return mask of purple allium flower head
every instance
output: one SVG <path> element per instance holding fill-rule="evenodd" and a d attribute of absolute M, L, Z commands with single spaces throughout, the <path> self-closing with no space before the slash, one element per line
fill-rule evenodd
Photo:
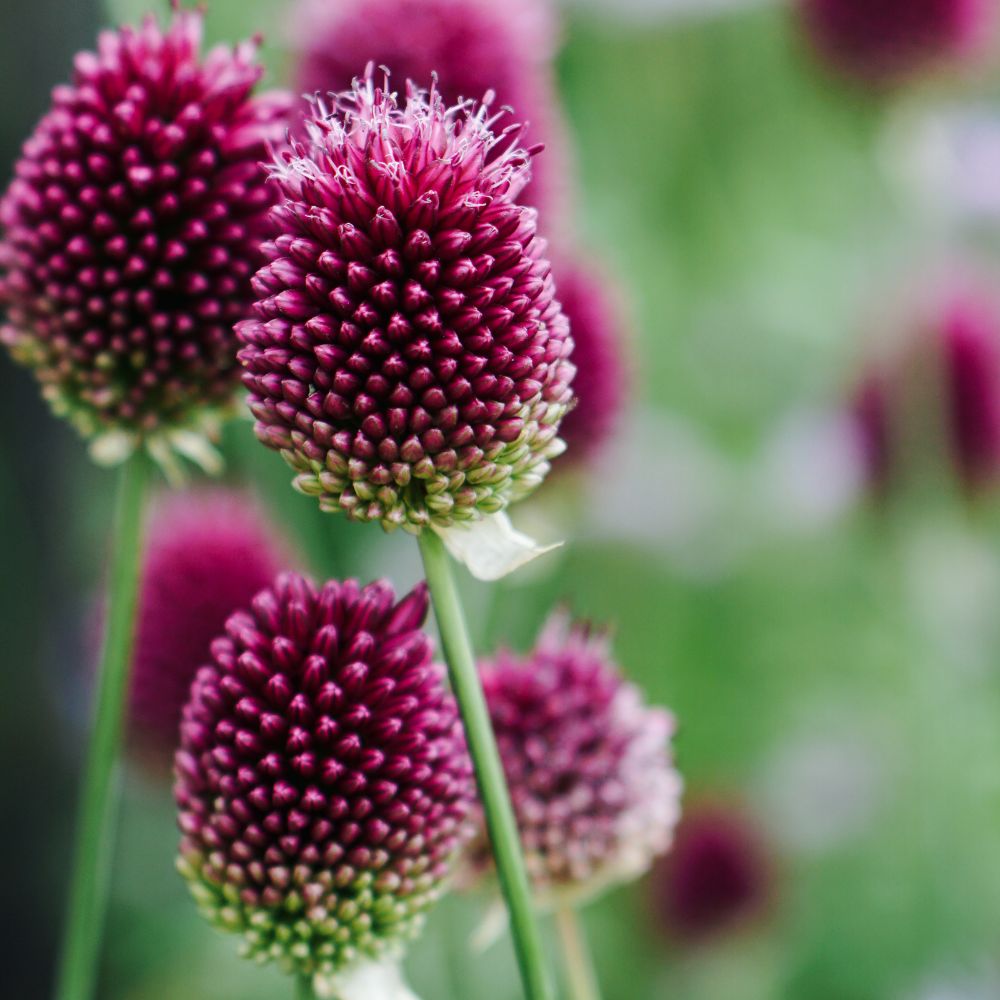
<path fill-rule="evenodd" d="M 199 56 L 203 16 L 193 11 L 177 11 L 165 31 L 149 16 L 140 27 L 102 33 L 96 51 L 77 55 L 72 83 L 54 89 L 52 107 L 26 142 L 12 182 L 0 204 L 0 304 L 7 313 L 0 337 L 16 358 L 34 370 L 53 409 L 89 438 L 104 435 L 135 443 L 210 423 L 210 412 L 230 403 L 239 384 L 233 323 L 244 314 L 251 298 L 249 278 L 260 261 L 259 246 L 273 194 L 259 165 L 273 140 L 282 140 L 291 103 L 283 94 L 251 96 L 260 75 L 253 42 Z"/>
<path fill-rule="evenodd" d="M 229 614 L 248 605 L 256 593 L 266 587 L 289 562 L 290 547 L 248 496 L 238 492 L 218 489 L 169 494 L 151 513 L 143 569 L 131 683 L 130 710 L 133 736 L 143 748 L 172 756 L 178 744 L 181 714 L 197 669 L 208 659 L 211 642 L 222 633 Z"/>
<path fill-rule="evenodd" d="M 702 941 L 747 923 L 767 909 L 772 897 L 772 869 L 759 832 L 739 807 L 727 802 L 712 802 L 688 808 L 678 827 L 672 850 L 654 869 L 651 885 L 658 914 L 672 935 L 689 942 Z"/>
<path fill-rule="evenodd" d="M 583 459 L 596 453 L 614 431 L 615 422 L 623 406 L 627 380 L 626 348 L 619 307 L 613 289 L 609 289 L 609 279 L 592 268 L 576 263 L 559 261 L 556 269 L 557 295 L 569 323 L 574 345 L 572 358 L 576 371 L 573 388 L 579 404 L 566 416 L 560 428 L 560 435 L 567 445 L 567 462 Z"/>
<path fill-rule="evenodd" d="M 541 900 L 588 895 L 614 883 L 637 877 L 669 846 L 680 808 L 681 780 L 674 767 L 670 743 L 675 723 L 668 712 L 645 705 L 639 689 L 624 680 L 610 656 L 607 636 L 595 635 L 560 612 L 549 621 L 532 653 L 522 658 L 505 651 L 481 665 L 482 681 L 514 805 L 530 875 Z M 489 848 L 483 832 L 469 851 L 472 870 L 483 871 L 489 864 Z"/>
<path fill-rule="evenodd" d="M 909 461 L 927 459 L 923 446 L 915 453 L 915 437 L 929 432 L 942 441 L 962 489 L 972 494 L 994 483 L 1000 473 L 1000 310 L 986 298 L 963 291 L 933 302 L 933 311 L 882 360 L 865 375 L 854 398 L 853 413 L 858 428 L 863 460 L 871 483 L 878 490 L 884 490 Z M 927 426 L 909 427 L 913 415 L 920 414 Z M 910 460 L 900 456 L 904 446 L 910 448 Z"/>
<path fill-rule="evenodd" d="M 825 61 L 844 75 L 866 83 L 881 86 L 898 84 L 941 63 L 975 54 L 988 39 L 995 23 L 995 0 L 799 0 L 803 22 L 812 43 Z"/>
<path fill-rule="evenodd" d="M 433 88 L 428 95 L 411 89 L 404 108 L 369 78 L 338 98 L 334 112 L 308 122 L 309 141 L 294 144 L 273 169 L 284 198 L 273 213 L 280 235 L 264 247 L 270 262 L 255 276 L 256 316 L 237 326 L 258 436 L 292 465 L 300 491 L 317 497 L 323 509 L 416 532 L 431 523 L 443 527 L 500 511 L 539 485 L 562 446 L 556 432 L 572 400 L 571 338 L 535 228 L 536 212 L 515 201 L 528 177 L 530 154 L 516 145 L 517 126 L 495 136 L 486 106 L 446 106 Z"/>
<path fill-rule="evenodd" d="M 179 865 L 204 913 L 215 925 L 242 936 L 245 953 L 260 960 L 277 960 L 287 971 L 331 976 L 366 958 L 377 959 L 417 930 L 422 913 L 438 895 L 464 833 L 474 796 L 472 774 L 455 705 L 443 682 L 443 670 L 432 662 L 430 640 L 421 629 L 429 604 L 424 584 L 397 603 L 390 584 L 329 581 L 320 588 L 299 575 L 285 574 L 255 597 L 248 610 L 233 613 L 196 678 L 183 717 L 175 787 L 182 833 Z"/>
<path fill-rule="evenodd" d="M 566 142 L 551 66 L 558 44 L 559 27 L 553 3 L 536 0 L 302 0 L 299 6 L 294 43 L 300 54 L 296 69 L 296 85 L 301 92 L 322 94 L 347 90 L 360 69 L 370 62 L 390 68 L 396 80 L 424 83 L 436 75 L 438 93 L 448 105 L 466 99 L 481 100 L 488 91 L 496 93 L 496 105 L 513 107 L 517 120 L 529 122 L 532 136 L 545 142 L 546 154 L 534 165 L 533 176 L 519 200 L 540 208 L 544 219 L 562 214 L 562 194 L 568 188 Z"/>

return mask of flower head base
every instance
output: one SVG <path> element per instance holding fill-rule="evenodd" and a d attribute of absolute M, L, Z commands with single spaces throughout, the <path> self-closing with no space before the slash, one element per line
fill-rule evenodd
<path fill-rule="evenodd" d="M 763 912 L 771 901 L 773 880 L 771 866 L 758 832 L 741 810 L 729 802 L 703 804 L 686 812 L 678 827 L 673 847 L 654 872 L 652 884 L 656 909 L 672 934 L 688 942 L 703 941 L 746 924 Z"/>
<path fill-rule="evenodd" d="M 522 659 L 505 652 L 481 666 L 482 679 L 521 834 L 527 865 L 537 892 L 543 901 L 589 896 L 608 885 L 636 878 L 669 846 L 680 808 L 681 780 L 674 767 L 669 742 L 675 724 L 668 712 L 645 705 L 637 688 L 623 680 L 610 657 L 607 640 L 557 614 L 546 627 L 534 652 Z M 468 852 L 473 869 L 482 871 L 490 862 L 484 833 Z"/>
<path fill-rule="evenodd" d="M 183 718 L 175 790 L 182 834 L 179 865 L 206 917 L 220 927 L 242 936 L 246 953 L 262 961 L 275 960 L 292 973 L 333 976 L 362 961 L 385 956 L 419 928 L 421 915 L 437 896 L 463 834 L 473 794 L 471 771 L 455 706 L 443 683 L 443 671 L 431 662 L 431 642 L 421 629 L 428 605 L 423 585 L 397 603 L 390 585 L 331 581 L 320 587 L 289 573 L 254 598 L 250 610 L 234 613 L 212 648 L 212 662 L 198 672 Z"/>
<path fill-rule="evenodd" d="M 557 428 L 572 401 L 569 332 L 535 228 L 536 213 L 515 202 L 529 175 L 530 153 L 516 146 L 516 126 L 494 136 L 487 108 L 466 104 L 446 108 L 433 88 L 428 95 L 411 89 L 404 108 L 368 79 L 340 97 L 333 113 L 308 122 L 309 139 L 285 153 L 272 172 L 284 198 L 273 213 L 280 235 L 264 247 L 270 262 L 255 276 L 256 316 L 237 326 L 257 433 L 262 442 L 280 451 L 295 471 L 297 488 L 318 498 L 323 509 L 416 532 L 431 524 L 444 527 L 498 512 L 537 487 L 562 447 Z"/>
<path fill-rule="evenodd" d="M 623 405 L 627 380 L 625 346 L 615 289 L 610 288 L 608 279 L 591 268 L 575 263 L 560 263 L 556 276 L 558 298 L 569 323 L 573 339 L 573 361 L 576 371 L 573 386 L 578 403 L 562 422 L 560 435 L 567 445 L 567 455 L 559 464 L 581 461 L 596 455 L 612 434 Z"/>
<path fill-rule="evenodd" d="M 559 33 L 554 5 L 533 0 L 303 0 L 299 5 L 294 43 L 300 55 L 296 68 L 296 82 L 299 92 L 324 94 L 348 90 L 359 70 L 368 63 L 390 67 L 396 80 L 424 82 L 436 78 L 438 92 L 447 104 L 480 99 L 489 92 L 496 93 L 495 105 L 513 108 L 517 120 L 529 122 L 532 135 L 543 138 L 547 149 L 519 201 L 539 208 L 544 219 L 561 216 L 565 192 L 572 186 L 564 152 L 566 139 L 551 70 Z"/>
<path fill-rule="evenodd" d="M 0 337 L 17 359 L 33 369 L 53 409 L 89 438 L 107 437 L 97 454 L 119 459 L 140 441 L 199 454 L 189 432 L 212 426 L 212 412 L 230 405 L 239 381 L 232 324 L 245 314 L 250 296 L 249 278 L 259 261 L 258 247 L 272 196 L 258 165 L 272 142 L 283 137 L 290 100 L 281 95 L 250 96 L 261 74 L 252 43 L 199 56 L 202 16 L 194 12 L 176 12 L 166 31 L 148 17 L 139 28 L 101 34 L 97 52 L 78 55 L 72 84 L 55 88 L 52 108 L 26 143 L 14 179 L 0 204 L 0 305 L 7 313 Z"/>
<path fill-rule="evenodd" d="M 235 491 L 206 490 L 171 494 L 152 513 L 143 566 L 137 630 L 131 678 L 130 709 L 132 735 L 141 746 L 158 756 L 173 755 L 178 743 L 181 715 L 197 670 L 208 658 L 212 641 L 223 632 L 228 615 L 249 604 L 256 593 L 266 587 L 289 562 L 290 547 L 249 498 Z"/>
<path fill-rule="evenodd" d="M 854 398 L 853 409 L 863 459 L 870 482 L 881 493 L 901 475 L 906 478 L 917 472 L 936 472 L 936 463 L 947 461 L 965 493 L 972 496 L 995 483 L 1000 473 L 1000 313 L 992 302 L 978 294 L 963 290 L 934 298 L 925 315 L 915 318 L 915 329 L 906 330 L 884 359 L 867 372 Z"/>
<path fill-rule="evenodd" d="M 800 0 L 804 23 L 813 44 L 828 63 L 846 76 L 868 84 L 882 86 L 899 84 L 942 63 L 967 57 L 981 49 L 995 23 L 995 5 L 992 0 Z"/>

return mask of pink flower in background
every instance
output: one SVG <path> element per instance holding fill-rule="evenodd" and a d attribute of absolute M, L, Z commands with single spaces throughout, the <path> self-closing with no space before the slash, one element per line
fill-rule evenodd
<path fill-rule="evenodd" d="M 259 165 L 271 143 L 283 139 L 292 100 L 286 95 L 251 95 L 262 73 L 252 42 L 200 56 L 202 14 L 178 11 L 165 31 L 149 16 L 140 27 L 102 33 L 96 52 L 77 56 L 72 84 L 55 88 L 52 107 L 26 143 L 13 180 L 0 205 L 0 305 L 7 311 L 0 337 L 17 359 L 33 369 L 51 406 L 89 437 L 111 432 L 132 442 L 199 426 L 211 408 L 231 404 L 239 384 L 233 323 L 245 314 L 251 297 L 249 279 L 259 260 L 259 245 L 274 194 Z"/>
<path fill-rule="evenodd" d="M 712 802 L 689 807 L 678 826 L 671 853 L 654 869 L 650 884 L 657 913 L 671 934 L 686 942 L 699 942 L 746 925 L 762 914 L 771 901 L 773 893 L 773 871 L 759 831 L 743 811 L 732 803 Z"/>
<path fill-rule="evenodd" d="M 289 568 L 291 547 L 250 498 L 240 492 L 217 489 L 170 494 L 158 503 L 151 514 L 143 568 L 130 693 L 131 734 L 138 744 L 158 758 L 173 754 L 178 744 L 181 713 L 197 670 L 208 658 L 211 641 L 221 633 L 227 617 L 239 608 L 246 607 L 257 592 L 268 585 L 281 570 Z"/>
<path fill-rule="evenodd" d="M 517 201 L 530 173 L 530 153 L 517 146 L 518 126 L 497 134 L 504 115 L 468 105 L 447 108 L 438 94 L 409 90 L 404 107 L 369 78 L 337 98 L 333 114 L 318 113 L 308 124 L 308 138 L 281 157 L 272 172 L 282 197 L 272 216 L 279 235 L 263 247 L 269 262 L 254 278 L 256 316 L 237 325 L 258 438 L 290 462 L 300 491 L 317 497 L 323 509 L 418 532 L 432 522 L 441 527 L 498 512 L 539 485 L 562 447 L 557 428 L 572 402 L 569 326 L 558 304 L 543 241 L 536 237 L 536 212 Z"/>
<path fill-rule="evenodd" d="M 932 461 L 942 450 L 965 492 L 973 493 L 993 483 L 1000 472 L 1000 311 L 985 297 L 963 292 L 937 299 L 925 316 L 910 318 L 917 325 L 868 370 L 852 404 L 869 481 L 879 490 L 886 488 L 898 473 L 912 472 L 916 464 Z"/>
<path fill-rule="evenodd" d="M 803 22 L 812 43 L 824 61 L 846 76 L 875 85 L 897 84 L 948 62 L 978 53 L 990 39 L 996 20 L 996 0 L 799 0 Z"/>
<path fill-rule="evenodd" d="M 605 887 L 638 877 L 670 844 L 680 810 L 681 779 L 674 766 L 670 742 L 675 723 L 668 711 L 647 706 L 638 688 L 624 680 L 612 658 L 607 637 L 558 614 L 549 621 L 532 652 L 522 657 L 503 650 L 480 666 L 483 685 L 513 801 L 530 875 L 542 900 L 589 896 Z M 484 873 L 491 863 L 484 831 L 468 852 L 472 872 Z"/>
<path fill-rule="evenodd" d="M 463 99 L 481 101 L 489 91 L 496 92 L 494 107 L 511 106 L 514 120 L 529 123 L 529 140 L 546 144 L 546 153 L 534 165 L 532 178 L 519 201 L 539 208 L 549 228 L 566 213 L 564 202 L 572 185 L 568 163 L 567 141 L 551 66 L 558 45 L 559 27 L 554 4 L 547 0 L 300 0 L 293 41 L 297 56 L 294 74 L 296 89 L 308 94 L 346 91 L 369 62 L 390 69 L 394 85 L 405 95 L 407 80 L 423 87 L 436 75 L 437 89 L 447 105 Z"/>
<path fill-rule="evenodd" d="M 230 617 L 195 680 L 183 719 L 175 789 L 181 830 L 180 867 L 204 915 L 217 926 L 242 937 L 247 955 L 302 975 L 336 976 L 361 962 L 388 957 L 419 929 L 424 912 L 436 898 L 466 831 L 475 788 L 456 707 L 444 683 L 444 670 L 432 662 L 432 644 L 422 628 L 429 603 L 424 584 L 397 602 L 390 584 L 329 581 L 321 586 L 295 574 L 285 574 Z"/>
<path fill-rule="evenodd" d="M 591 266 L 575 262 L 559 261 L 556 266 L 556 294 L 569 323 L 574 345 L 572 359 L 576 371 L 573 386 L 578 403 L 563 420 L 559 433 L 567 445 L 567 455 L 559 464 L 569 464 L 594 456 L 611 436 L 623 408 L 628 379 L 628 359 L 618 290 L 612 286 L 608 277 Z"/>

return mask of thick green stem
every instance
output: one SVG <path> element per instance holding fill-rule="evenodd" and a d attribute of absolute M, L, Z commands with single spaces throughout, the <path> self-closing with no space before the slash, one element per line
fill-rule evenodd
<path fill-rule="evenodd" d="M 567 906 L 557 910 L 556 918 L 563 951 L 564 959 L 572 1000 L 600 1000 L 600 991 L 598 981 L 584 933 L 576 912 Z"/>
<path fill-rule="evenodd" d="M 124 708 L 133 643 L 141 558 L 141 542 L 144 502 L 148 475 L 148 459 L 139 451 L 122 468 L 119 482 L 105 635 L 96 694 L 96 711 L 88 752 L 79 808 L 72 879 L 56 996 L 58 1000 L 91 1000 L 95 996 L 100 950 L 110 882 L 112 853 L 118 807 L 118 765 L 124 721 Z"/>
<path fill-rule="evenodd" d="M 309 975 L 300 975 L 295 977 L 295 1000 L 315 1000 L 316 995 L 313 986 L 313 977 Z"/>
<path fill-rule="evenodd" d="M 553 1000 L 554 996 L 532 903 L 531 891 L 522 853 L 518 831 L 495 738 L 447 553 L 440 538 L 432 530 L 424 530 L 419 537 L 420 548 L 453 689 L 463 718 L 467 742 L 475 771 L 499 880 L 509 910 L 510 926 L 527 1000 Z"/>

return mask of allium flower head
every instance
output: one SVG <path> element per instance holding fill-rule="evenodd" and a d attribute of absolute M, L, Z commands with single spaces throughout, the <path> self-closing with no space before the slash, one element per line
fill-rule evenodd
<path fill-rule="evenodd" d="M 145 748 L 172 756 L 178 744 L 181 715 L 197 670 L 208 659 L 211 642 L 222 633 L 229 614 L 248 605 L 256 593 L 266 587 L 288 565 L 290 548 L 249 497 L 236 491 L 202 490 L 169 494 L 151 513 L 144 560 L 131 683 L 130 710 L 133 737 Z"/>
<path fill-rule="evenodd" d="M 813 44 L 827 62 L 845 75 L 869 84 L 882 85 L 896 84 L 945 62 L 973 54 L 983 46 L 995 23 L 995 0 L 799 0 L 804 23 Z"/>
<path fill-rule="evenodd" d="M 680 808 L 681 780 L 673 764 L 670 742 L 675 723 L 667 711 L 646 706 L 637 687 L 624 681 L 610 656 L 608 640 L 559 614 L 549 622 L 532 654 L 521 658 L 505 651 L 481 665 L 483 685 L 513 801 L 529 872 L 542 900 L 588 895 L 610 884 L 635 878 L 646 870 L 654 857 L 668 848 Z M 481 869 L 490 862 L 485 832 L 470 850 L 471 867 Z"/>
<path fill-rule="evenodd" d="M 566 462 L 584 459 L 597 453 L 611 435 L 623 405 L 627 380 L 626 348 L 618 302 L 607 278 L 592 268 L 576 263 L 560 261 L 556 274 L 558 299 L 569 322 L 573 340 L 573 361 L 576 371 L 573 387 L 578 403 L 566 417 L 560 428 L 560 435 L 567 445 Z"/>
<path fill-rule="evenodd" d="M 883 491 L 899 472 L 913 472 L 913 463 L 937 459 L 939 440 L 964 491 L 974 493 L 994 483 L 1000 473 L 1000 311 L 986 298 L 963 291 L 933 302 L 931 311 L 865 374 L 852 405 L 869 479 L 876 488 Z"/>
<path fill-rule="evenodd" d="M 340 97 L 333 113 L 309 121 L 309 138 L 282 157 L 273 172 L 283 197 L 273 214 L 280 235 L 264 247 L 270 262 L 256 274 L 256 317 L 237 326 L 258 436 L 290 462 L 300 491 L 317 496 L 323 509 L 416 532 L 431 523 L 441 527 L 500 511 L 538 486 L 561 447 L 557 426 L 572 402 L 569 328 L 557 302 L 543 243 L 535 235 L 536 213 L 515 201 L 528 176 L 530 155 L 515 143 L 517 127 L 494 136 L 487 108 L 468 104 L 446 108 L 438 94 L 410 91 L 404 108 L 369 79 Z"/>
<path fill-rule="evenodd" d="M 246 954 L 301 974 L 334 975 L 359 962 L 384 956 L 419 927 L 421 914 L 439 894 L 451 860 L 462 838 L 473 794 L 471 771 L 454 702 L 443 685 L 443 671 L 431 661 L 431 642 L 421 628 L 428 606 L 423 584 L 397 603 L 389 584 L 329 581 L 320 588 L 301 576 L 285 574 L 227 621 L 224 635 L 212 644 L 211 661 L 198 672 L 183 717 L 175 787 L 182 833 L 179 865 L 204 913 L 215 925 L 242 936 Z"/>
<path fill-rule="evenodd" d="M 768 907 L 772 894 L 772 870 L 759 833 L 740 809 L 730 803 L 705 803 L 687 811 L 678 828 L 674 844 L 669 854 L 655 869 L 651 885 L 658 914 L 673 935 L 690 942 L 704 940 L 748 922 Z"/>
<path fill-rule="evenodd" d="M 0 336 L 16 358 L 34 370 L 52 407 L 86 436 L 117 444 L 118 456 L 141 440 L 162 448 L 175 432 L 182 448 L 192 449 L 186 432 L 209 423 L 211 410 L 229 404 L 239 383 L 233 323 L 245 314 L 267 211 L 273 196 L 259 166 L 272 141 L 283 138 L 290 101 L 282 95 L 251 96 L 261 73 L 252 43 L 199 55 L 203 19 L 200 13 L 178 11 L 165 31 L 149 16 L 139 28 L 102 33 L 96 52 L 77 55 L 72 83 L 54 89 L 52 107 L 26 143 L 12 183 L 0 203 L 0 305 L 7 314 Z"/>
<path fill-rule="evenodd" d="M 517 120 L 529 122 L 532 136 L 545 142 L 547 154 L 535 165 L 532 178 L 519 200 L 541 209 L 543 218 L 562 214 L 563 195 L 572 184 L 567 176 L 566 137 L 551 70 L 559 33 L 554 3 L 536 0 L 300 0 L 293 44 L 298 51 L 296 83 L 299 92 L 323 94 L 348 90 L 359 70 L 369 62 L 390 68 L 399 85 L 408 80 L 424 83 L 436 76 L 438 90 L 446 104 L 482 99 L 487 92 L 496 93 L 495 105 L 512 107 Z"/>

